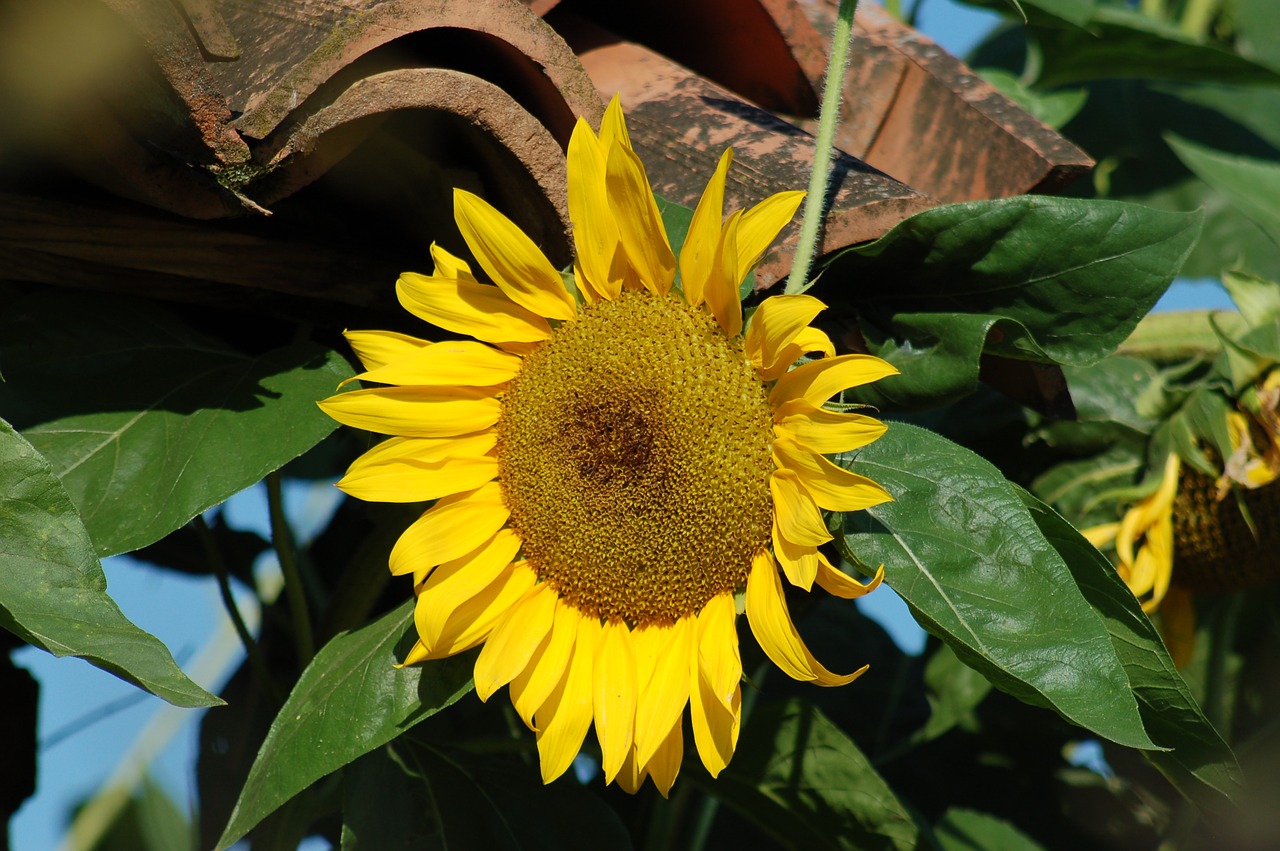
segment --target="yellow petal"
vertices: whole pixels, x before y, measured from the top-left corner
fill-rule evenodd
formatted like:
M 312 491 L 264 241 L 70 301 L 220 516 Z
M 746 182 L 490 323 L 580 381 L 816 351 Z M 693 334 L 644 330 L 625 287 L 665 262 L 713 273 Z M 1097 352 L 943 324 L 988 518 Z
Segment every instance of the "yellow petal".
M 539 647 L 551 631 L 557 595 L 548 583 L 538 583 L 496 624 L 477 659 L 474 671 L 475 691 L 482 701 L 486 701 L 497 690 L 510 682 L 525 669 Z
M 1185 668 L 1191 662 L 1194 655 L 1196 638 L 1195 634 L 1196 620 L 1192 594 L 1179 586 L 1171 587 L 1160 608 L 1160 632 L 1175 666 L 1180 669 Z
M 538 316 L 565 321 L 576 319 L 577 314 L 576 304 L 566 289 L 560 274 L 529 237 L 504 215 L 483 199 L 460 188 L 454 188 L 455 220 L 471 251 L 493 281 L 512 301 Z
M 429 658 L 438 659 L 454 655 L 476 646 L 488 638 L 499 619 L 531 589 L 536 581 L 536 573 L 522 561 L 511 565 L 490 585 L 458 607 L 445 623 L 433 647 L 424 637 L 423 642 L 430 647 Z M 425 595 L 419 595 L 420 604 Z
M 865 584 L 859 582 L 854 578 L 835 567 L 819 552 L 816 580 L 819 586 L 828 593 L 843 599 L 854 599 L 875 590 L 883 582 L 884 573 L 883 566 L 879 567 L 874 577 Z
M 821 406 L 833 396 L 845 390 L 897 374 L 898 370 L 886 361 L 870 355 L 854 354 L 808 362 L 781 376 L 770 393 L 770 402 L 776 407 L 794 399 L 805 399 L 815 406 Z
M 499 420 L 502 404 L 496 399 L 492 388 L 416 387 L 382 387 L 341 393 L 319 402 L 319 407 L 328 415 L 342 424 L 376 433 L 414 437 L 446 437 L 468 434 L 489 428 Z
M 453 278 L 472 282 L 476 281 L 469 264 L 460 258 L 452 254 L 433 241 L 430 247 L 430 252 L 435 265 L 433 276 L 445 278 Z
M 358 459 L 343 478 L 337 482 L 337 487 L 350 496 L 367 501 L 390 502 L 421 502 L 475 489 L 498 476 L 498 460 L 492 456 L 421 462 L 409 458 L 394 463 L 375 465 L 363 464 Z
M 502 529 L 490 539 L 474 550 L 459 558 L 445 562 L 432 571 L 421 585 L 416 613 L 419 635 L 428 648 L 434 647 L 447 622 L 455 613 L 492 584 L 506 572 L 519 551 L 521 544 L 520 538 L 512 529 Z
M 635 744 L 638 759 L 642 765 L 647 764 L 661 745 L 673 724 L 678 725 L 689 697 L 689 667 L 691 663 L 696 629 L 693 615 L 680 618 L 673 626 L 656 626 L 639 629 L 637 633 L 643 641 L 653 641 L 652 661 L 646 678 L 642 679 L 636 719 Z
M 822 686 L 844 685 L 860 676 L 867 668 L 867 665 L 845 676 L 835 675 L 817 662 L 802 641 L 791 620 L 773 559 L 767 552 L 763 552 L 754 561 L 747 583 L 746 607 L 749 625 L 759 644 L 775 665 L 796 680 L 813 682 Z
M 639 157 L 627 147 L 616 144 L 606 149 L 606 187 L 622 241 L 631 264 L 635 268 L 644 287 L 656 295 L 664 295 L 669 291 L 675 276 L 675 262 L 656 203 Z
M 742 675 L 742 668 L 735 625 L 736 614 L 733 593 L 723 593 L 715 596 L 706 604 L 697 619 L 698 661 L 701 675 L 710 691 L 726 710 L 731 710 L 734 692 L 738 689 Z
M 694 660 L 690 667 L 690 703 L 691 725 L 697 750 L 702 761 L 709 774 L 714 778 L 727 766 L 735 750 L 740 721 L 741 688 L 736 688 L 732 696 L 730 709 L 724 707 L 699 671 L 700 666 L 694 653 Z
M 671 729 L 657 749 L 653 756 L 644 766 L 660 793 L 666 799 L 678 775 L 683 757 L 684 750 L 681 718 L 677 718 Z
M 797 473 L 799 482 L 819 507 L 834 511 L 857 511 L 892 500 L 891 496 L 877 482 L 837 466 L 820 455 L 815 454 L 786 438 L 779 437 L 774 442 L 773 447 L 775 460 L 779 467 L 785 467 Z
M 783 355 L 787 347 L 826 306 L 822 301 L 807 295 L 779 295 L 765 299 L 754 312 L 745 337 L 746 354 L 758 369 L 767 370 L 773 367 Z
M 420 349 L 406 357 L 356 376 L 361 380 L 393 385 L 414 385 L 484 387 L 505 383 L 515 377 L 522 367 L 523 358 L 475 341 L 444 341 Z
M 602 754 L 602 768 L 607 786 L 616 777 L 632 748 L 636 714 L 637 692 L 636 664 L 631 645 L 631 631 L 622 621 L 609 621 L 604 625 L 594 661 L 593 706 L 595 727 Z
M 622 789 L 630 794 L 636 794 L 639 790 L 648 774 L 647 770 L 641 767 L 636 758 L 636 753 L 634 745 L 628 752 L 621 769 L 617 775 L 617 782 Z
M 564 676 L 571 660 L 580 618 L 578 611 L 561 599 L 557 599 L 550 633 L 535 652 L 528 665 L 511 681 L 510 690 L 512 702 L 518 714 L 530 729 L 535 729 L 534 716 Z
M 1170 514 L 1175 497 L 1180 469 L 1180 460 L 1177 455 L 1172 453 L 1167 456 L 1164 472 L 1159 486 L 1155 492 L 1132 506 L 1121 520 L 1115 543 L 1117 553 L 1123 562 L 1131 564 L 1135 561 L 1133 548 L 1137 540 L 1162 517 Z
M 492 428 L 468 435 L 431 438 L 419 437 L 391 437 L 374 446 L 357 459 L 351 466 L 352 471 L 358 466 L 394 465 L 398 463 L 412 461 L 424 463 L 459 458 L 479 458 L 489 454 L 496 447 L 497 433 Z
M 786 191 L 774 195 L 762 201 L 744 213 L 736 240 L 737 260 L 737 278 L 739 282 L 758 264 L 764 253 L 776 238 L 779 233 L 791 220 L 806 194 L 801 191 Z
M 824 410 L 803 399 L 797 399 L 784 404 L 775 409 L 775 423 L 799 444 L 819 454 L 835 454 L 852 450 L 870 444 L 883 435 L 888 426 L 873 417 L 852 413 L 840 413 Z
M 568 207 L 573 229 L 580 289 L 607 299 L 616 299 L 621 291 L 625 258 L 622 254 L 622 244 L 606 192 L 605 157 L 599 141 L 585 120 L 579 117 L 571 137 L 567 152 L 568 170 Z
M 766 381 L 774 381 L 787 372 L 788 368 L 803 355 L 817 352 L 826 357 L 833 357 L 835 353 L 834 346 L 825 332 L 811 326 L 801 330 L 791 343 L 787 344 L 779 354 L 776 363 L 770 368 L 760 370 L 761 377 Z
M 495 344 L 539 342 L 547 339 L 552 331 L 545 318 L 512 302 L 498 287 L 460 279 L 429 277 L 414 273 L 403 273 L 396 282 L 397 295 L 403 307 L 415 316 L 446 330 Z
M 366 369 L 373 370 L 415 353 L 433 344 L 409 335 L 386 331 L 344 331 L 345 338 Z
M 717 256 L 722 226 L 724 192 L 728 169 L 732 162 L 733 152 L 731 148 L 725 150 L 694 211 L 679 258 L 679 264 L 682 286 L 686 302 L 694 308 L 703 302 L 706 285 Z
M 704 295 L 709 312 L 728 336 L 735 337 L 742 332 L 742 315 L 739 287 L 741 280 L 737 275 L 737 256 L 736 241 L 742 215 L 741 211 L 736 211 L 725 221 L 715 259 L 706 283 Z
M 462 557 L 489 541 L 506 522 L 510 515 L 497 482 L 490 482 L 470 492 L 444 497 L 429 509 L 403 533 L 394 546 L 389 558 L 391 572 L 394 576 L 414 572 L 416 585 L 434 568 L 442 563 Z
M 619 95 L 615 93 L 607 105 L 602 120 L 600 130 L 600 141 L 602 150 L 607 150 L 615 145 L 619 145 L 629 150 L 632 148 Z
M 550 783 L 564 773 L 579 751 L 593 718 L 593 666 L 595 653 L 600 639 L 600 625 L 596 617 L 579 617 L 577 633 L 571 661 L 567 671 L 535 716 L 543 782 Z
M 819 568 L 819 554 L 815 546 L 798 544 L 788 541 L 781 533 L 775 521 L 772 538 L 774 551 L 774 555 L 787 578 L 793 585 L 807 591 L 811 589 Z
M 818 546 L 832 539 L 817 505 L 801 485 L 797 472 L 787 469 L 778 469 L 771 475 L 770 488 L 773 500 L 776 522 L 781 533 L 788 541 L 805 546 Z
M 1082 534 L 1091 544 L 1100 549 L 1114 542 L 1121 525 L 1119 521 L 1103 524 L 1080 530 Z

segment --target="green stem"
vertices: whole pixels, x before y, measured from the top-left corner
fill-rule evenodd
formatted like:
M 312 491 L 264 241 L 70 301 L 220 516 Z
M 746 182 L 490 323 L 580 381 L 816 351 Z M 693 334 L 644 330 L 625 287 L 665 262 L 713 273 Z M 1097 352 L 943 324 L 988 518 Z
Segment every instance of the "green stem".
M 1229 657 L 1234 638 L 1235 623 L 1243 600 L 1243 594 L 1235 593 L 1225 599 L 1212 616 L 1209 633 L 1209 655 L 1207 663 L 1204 708 L 1206 716 L 1226 741 L 1230 741 L 1227 696 Z
M 1142 0 L 1140 8 L 1143 14 L 1158 20 L 1163 20 L 1167 19 L 1167 11 L 1165 7 L 1166 0 Z
M 283 697 L 272 678 L 260 647 L 251 635 L 234 599 L 229 579 L 229 571 L 210 529 L 202 515 L 196 515 L 192 522 L 206 559 L 214 571 L 224 607 L 243 646 L 252 672 L 264 692 L 279 705 L 283 703 Z
M 1189 0 L 1178 25 L 1183 33 L 1197 39 L 1203 39 L 1207 35 L 1211 23 L 1221 4 L 1221 0 Z
M 896 19 L 900 21 L 903 19 L 901 0 L 884 0 L 884 9 L 888 12 Z
M 297 564 L 293 539 L 284 512 L 280 475 L 277 470 L 266 476 L 271 527 L 271 540 L 282 571 L 292 620 L 295 645 L 301 668 L 305 668 L 314 655 L 315 649 L 312 627 L 305 592 Z
M 858 0 L 840 0 L 824 87 L 812 172 L 802 220 L 801 230 L 790 274 L 784 288 L 784 294 L 801 294 L 810 287 L 809 272 L 816 253 L 825 211 L 826 191 L 830 173 L 835 131 L 838 124 L 845 72 L 847 67 L 854 14 Z

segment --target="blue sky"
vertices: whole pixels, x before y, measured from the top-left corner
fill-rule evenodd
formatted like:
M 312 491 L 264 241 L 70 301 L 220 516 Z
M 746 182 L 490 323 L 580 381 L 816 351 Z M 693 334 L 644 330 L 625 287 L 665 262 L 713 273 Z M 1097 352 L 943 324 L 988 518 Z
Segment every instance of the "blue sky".
M 32 671 L 42 683 L 39 729 L 41 743 L 39 788 L 10 826 L 15 851 L 50 851 L 61 846 L 73 806 L 100 787 L 128 754 L 159 745 L 159 756 L 149 769 L 182 807 L 192 804 L 194 759 L 199 712 L 172 708 L 78 659 L 56 660 L 41 651 L 26 648 L 15 655 L 18 663 Z M 229 625 L 213 580 L 152 569 L 123 556 L 105 562 L 111 593 L 134 623 L 158 636 L 171 650 L 178 662 L 206 688 L 215 693 L 240 660 L 237 646 L 227 638 Z M 998 17 L 946 0 L 925 0 L 920 19 L 921 29 L 955 55 L 964 55 Z M 858 601 L 863 610 L 883 623 L 906 651 L 920 653 L 924 633 L 914 624 L 901 601 L 887 587 Z M 323 484 L 313 490 L 294 482 L 286 489 L 286 501 L 295 520 L 313 527 L 327 518 L 337 492 Z M 1159 308 L 1231 307 L 1220 287 L 1208 281 L 1176 284 Z M 232 526 L 265 530 L 265 501 L 261 486 L 229 502 L 227 520 Z M 261 569 L 269 576 L 273 566 L 267 562 Z

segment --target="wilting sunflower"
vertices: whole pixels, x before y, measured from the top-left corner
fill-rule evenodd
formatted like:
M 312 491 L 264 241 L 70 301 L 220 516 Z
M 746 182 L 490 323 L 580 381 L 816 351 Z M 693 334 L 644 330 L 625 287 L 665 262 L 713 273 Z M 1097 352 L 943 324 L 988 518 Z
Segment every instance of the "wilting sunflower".
M 414 576 L 418 640 L 404 663 L 447 657 L 483 643 L 473 676 L 481 700 L 508 684 L 515 709 L 536 734 L 546 783 L 568 769 L 594 720 L 605 778 L 634 793 L 649 775 L 665 796 L 677 776 L 683 753 L 683 714 L 688 704 L 696 748 L 712 776 L 730 761 L 739 731 L 742 671 L 735 623 L 742 607 L 765 654 L 791 677 L 829 687 L 850 682 L 866 668 L 838 676 L 819 664 L 803 644 L 788 613 L 778 567 L 793 585 L 853 599 L 876 587 L 881 575 L 862 585 L 830 563 L 817 547 L 832 539 L 820 511 L 855 511 L 891 499 L 879 485 L 823 457 L 864 446 L 883 434 L 884 424 L 863 414 L 826 410 L 825 403 L 845 390 L 895 373 L 894 367 L 864 354 L 836 357 L 827 335 L 809 324 L 825 305 L 806 295 L 769 297 L 744 324 L 738 286 L 795 211 L 802 193 L 781 193 L 723 220 L 723 192 L 732 152 L 725 152 L 698 205 L 677 263 L 615 97 L 597 135 L 579 119 L 568 149 L 569 201 L 577 259 L 567 282 L 525 234 L 481 198 L 455 190 L 455 217 L 463 237 L 491 284 L 478 282 L 468 264 L 433 245 L 434 275 L 404 274 L 396 285 L 401 305 L 428 323 L 476 340 L 432 343 L 388 332 L 351 332 L 346 336 L 368 370 L 358 378 L 385 386 L 340 394 L 320 403 L 328 414 L 347 425 L 393 436 L 356 460 L 338 486 L 353 497 L 382 501 L 437 501 L 401 536 L 390 557 L 391 573 Z M 790 369 L 804 355 L 821 356 Z

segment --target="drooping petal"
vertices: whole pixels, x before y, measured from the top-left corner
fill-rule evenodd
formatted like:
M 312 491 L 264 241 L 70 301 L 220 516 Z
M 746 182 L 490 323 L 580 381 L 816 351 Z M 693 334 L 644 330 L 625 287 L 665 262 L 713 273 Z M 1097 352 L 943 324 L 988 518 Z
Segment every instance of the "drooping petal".
M 496 624 L 477 659 L 474 671 L 475 691 L 482 701 L 487 701 L 492 694 L 511 681 L 523 671 L 551 630 L 554 616 L 557 595 L 548 583 L 538 583 Z
M 702 761 L 709 774 L 714 778 L 727 766 L 735 750 L 740 723 L 741 686 L 735 689 L 731 699 L 731 708 L 725 709 L 705 679 L 700 673 L 696 653 L 691 666 L 690 703 L 691 725 L 697 750 Z M 656 770 L 656 757 L 651 763 L 651 772 Z
M 499 619 L 531 589 L 536 581 L 536 574 L 525 562 L 517 562 L 509 565 L 492 583 L 457 607 L 444 624 L 433 644 L 422 633 L 422 622 L 418 616 L 425 594 L 419 595 L 419 605 L 415 610 L 415 622 L 418 626 L 420 636 L 429 649 L 428 658 L 438 659 L 448 657 L 476 646 L 488 638 Z
M 833 511 L 853 511 L 860 510 L 892 500 L 892 496 L 879 484 L 868 478 L 848 471 L 786 438 L 778 437 L 774 442 L 773 447 L 775 460 L 779 467 L 787 468 L 798 474 L 798 481 L 819 507 Z
M 443 329 L 495 344 L 540 342 L 548 338 L 552 332 L 545 318 L 511 301 L 498 287 L 460 279 L 426 276 L 414 273 L 402 273 L 397 281 L 396 290 L 401 305 L 416 316 Z
M 468 434 L 489 428 L 498 421 L 502 405 L 494 396 L 495 390 L 490 388 L 444 387 L 413 387 L 382 387 L 341 393 L 316 403 L 324 412 L 342 424 L 376 433 L 414 437 L 448 437 Z
M 681 718 L 677 718 L 671 729 L 663 739 L 651 759 L 644 764 L 644 768 L 652 778 L 655 785 L 664 798 L 668 797 L 671 788 L 677 778 L 682 761 L 684 750 Z
M 637 794 L 648 774 L 647 770 L 642 767 L 636 758 L 636 751 L 634 745 L 628 752 L 622 766 L 616 777 L 619 787 L 630 794 Z
M 367 370 L 374 370 L 400 359 L 407 357 L 433 344 L 427 341 L 409 335 L 386 331 L 349 331 L 344 331 L 344 337 Z
M 810 326 L 801 330 L 791 343 L 787 344 L 779 354 L 776 362 L 771 368 L 759 370 L 764 381 L 775 381 L 786 372 L 791 365 L 803 355 L 817 353 L 829 358 L 835 356 L 835 348 L 828 336 L 818 328 Z
M 1192 593 L 1179 586 L 1172 586 L 1168 591 L 1160 607 L 1160 633 L 1176 667 L 1180 669 L 1185 668 L 1192 660 L 1195 649 L 1195 634 L 1196 620 Z
M 811 589 L 819 569 L 819 555 L 815 546 L 797 544 L 786 539 L 780 532 L 778 525 L 775 521 L 772 536 L 774 555 L 784 574 L 793 585 L 807 591 Z
M 510 514 L 498 483 L 490 482 L 471 492 L 444 497 L 429 509 L 400 536 L 388 557 L 392 575 L 414 573 L 416 585 L 434 568 L 444 562 L 462 557 L 489 541 L 506 522 Z
M 734 692 L 739 687 L 742 675 L 742 667 L 735 624 L 736 614 L 733 593 L 721 593 L 707 602 L 697 619 L 698 661 L 701 675 L 710 691 L 726 710 L 731 711 Z
M 429 648 L 434 647 L 447 622 L 457 611 L 503 575 L 516 557 L 521 544 L 520 538 L 513 530 L 503 529 L 479 547 L 459 558 L 442 563 L 421 583 L 416 618 L 420 637 Z
M 695 629 L 694 617 L 690 615 L 680 619 L 670 627 L 662 626 L 643 628 L 637 631 L 648 640 L 654 640 L 652 666 L 647 679 L 641 681 L 640 697 L 637 708 L 635 739 L 637 757 L 642 765 L 647 764 L 665 739 L 673 723 L 678 725 L 689 698 L 690 679 L 688 673 L 694 649 Z
M 550 783 L 564 773 L 578 753 L 593 719 L 593 670 L 595 653 L 600 641 L 600 623 L 593 616 L 580 616 L 571 661 L 565 674 L 535 716 L 535 720 L 543 783 Z
M 775 365 L 791 343 L 827 305 L 812 296 L 798 294 L 773 296 L 764 300 L 755 311 L 748 326 L 745 337 L 745 347 L 747 355 L 758 369 L 767 370 Z
M 473 282 L 477 282 L 468 263 L 448 251 L 433 241 L 429 249 L 435 266 L 433 276 L 445 278 L 453 278 Z
M 770 393 L 770 402 L 776 407 L 794 399 L 804 399 L 816 406 L 821 406 L 833 396 L 841 391 L 897 374 L 898 370 L 886 361 L 870 355 L 852 354 L 809 362 L 781 376 Z
M 412 354 L 356 376 L 362 380 L 392 385 L 412 385 L 484 387 L 505 383 L 518 375 L 523 363 L 522 358 L 476 341 L 444 341 L 420 349 Z
M 616 144 L 606 149 L 606 186 L 621 240 L 631 264 L 639 274 L 640 281 L 645 288 L 656 295 L 666 295 L 674 280 L 676 265 L 656 203 L 639 157 L 629 148 Z
M 617 259 L 622 250 L 622 244 L 606 191 L 605 155 L 599 141 L 585 119 L 579 118 L 571 137 L 567 152 L 568 170 L 568 209 L 573 228 L 580 288 L 606 299 L 616 299 L 621 292 L 623 277 Z
M 764 253 L 776 238 L 778 234 L 792 219 L 805 195 L 804 191 L 787 191 L 773 195 L 757 204 L 743 214 L 736 242 L 737 262 L 737 280 L 741 281 L 760 261 Z
M 511 682 L 510 691 L 512 702 L 518 714 L 530 729 L 536 729 L 534 722 L 535 715 L 564 676 L 570 663 L 581 617 L 577 610 L 561 599 L 557 599 L 550 634 L 539 646 L 528 664 Z
M 867 665 L 847 675 L 835 675 L 817 662 L 802 641 L 790 617 L 776 567 L 771 556 L 765 550 L 754 560 L 747 584 L 746 607 L 749 625 L 760 646 L 774 663 L 793 679 L 812 682 L 824 686 L 837 686 L 847 684 L 867 670 Z
M 472 458 L 445 459 L 437 461 L 418 461 L 414 459 L 402 459 L 396 462 L 374 465 L 362 462 L 366 459 L 357 459 L 342 479 L 337 482 L 337 487 L 348 495 L 362 500 L 401 503 L 427 501 L 474 489 L 496 478 L 498 474 L 498 460 L 491 455 Z
M 730 215 L 723 228 L 715 259 L 707 279 L 704 295 L 708 309 L 727 336 L 737 337 L 742 331 L 742 313 L 739 286 L 742 279 L 737 276 L 737 254 L 736 241 L 742 215 L 741 210 Z
M 851 576 L 835 567 L 819 552 L 818 569 L 816 579 L 818 585 L 829 594 L 844 599 L 854 599 L 875 590 L 883 582 L 884 572 L 883 565 L 878 568 L 874 577 L 865 584 L 859 582 Z
M 854 413 L 837 413 L 817 407 L 804 399 L 796 399 L 779 406 L 775 411 L 775 421 L 778 425 L 778 434 L 785 433 L 801 445 L 818 454 L 836 454 L 852 450 L 870 444 L 883 435 L 887 428 L 883 422 L 872 417 Z
M 566 289 L 560 274 L 526 234 L 498 210 L 480 197 L 459 188 L 454 188 L 455 219 L 462 234 L 475 257 L 495 284 L 515 303 L 538 316 L 565 321 L 574 320 L 577 315 L 576 304 Z
M 783 537 L 796 544 L 806 546 L 818 546 L 832 539 L 817 505 L 807 491 L 801 486 L 798 473 L 788 469 L 778 469 L 771 474 L 770 487 L 774 505 L 776 522 Z
M 606 785 L 612 782 L 632 749 L 638 691 L 635 658 L 632 650 L 630 629 L 622 621 L 610 621 L 604 624 L 594 663 L 593 707 L 595 728 L 602 755 L 602 764 Z
M 703 303 L 706 286 L 716 259 L 720 241 L 723 216 L 724 189 L 728 170 L 733 158 L 733 152 L 731 148 L 725 150 L 694 211 L 679 258 L 680 275 L 686 302 L 693 308 Z

